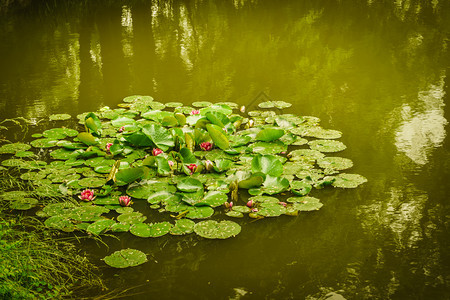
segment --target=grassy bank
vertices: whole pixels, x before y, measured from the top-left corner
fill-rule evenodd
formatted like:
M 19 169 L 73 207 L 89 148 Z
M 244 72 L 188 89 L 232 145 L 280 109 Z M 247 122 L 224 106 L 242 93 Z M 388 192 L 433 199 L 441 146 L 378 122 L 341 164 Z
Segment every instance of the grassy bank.
M 59 234 L 59 236 L 47 229 L 41 221 L 31 216 L 25 216 L 20 212 L 8 209 L 8 199 L 0 198 L 0 299 L 45 299 L 78 298 L 83 295 L 98 295 L 104 287 L 98 275 L 97 268 L 70 242 L 76 239 Z M 17 190 L 28 190 L 33 188 L 25 185 L 7 170 L 0 170 L 0 194 L 6 191 Z

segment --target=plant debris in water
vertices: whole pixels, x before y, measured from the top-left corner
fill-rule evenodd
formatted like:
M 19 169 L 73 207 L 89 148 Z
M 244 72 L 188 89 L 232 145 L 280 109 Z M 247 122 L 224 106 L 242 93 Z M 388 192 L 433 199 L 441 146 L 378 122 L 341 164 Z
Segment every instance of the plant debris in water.
M 135 95 L 126 98 L 117 110 L 105 106 L 96 112 L 89 112 L 77 116 L 80 125 L 76 128 L 57 127 L 46 130 L 29 143 L 17 143 L 5 144 L 0 147 L 0 154 L 13 156 L 2 160 L 3 166 L 22 170 L 21 178 L 32 183 L 36 188 L 35 194 L 40 197 L 73 197 L 78 203 L 61 202 L 47 205 L 36 214 L 46 218 L 45 226 L 68 232 L 82 230 L 92 235 L 128 231 L 141 238 L 159 237 L 167 234 L 182 235 L 194 232 L 200 236 L 211 239 L 224 239 L 238 235 L 242 228 L 238 223 L 228 220 L 206 220 L 216 214 L 233 218 L 257 218 L 295 215 L 320 209 L 323 205 L 318 198 L 309 196 L 314 190 L 326 187 L 355 188 L 368 180 L 359 174 L 338 173 L 353 167 L 351 159 L 333 155 L 346 149 L 345 145 L 337 139 L 343 134 L 336 130 L 321 128 L 319 118 L 277 113 L 273 111 L 254 111 L 246 115 L 239 112 L 237 104 L 227 103 L 194 102 L 191 107 L 174 102 L 165 104 L 154 101 L 152 97 Z M 122 268 L 137 265 L 146 261 L 146 257 L 137 250 L 126 249 L 105 257 L 105 262 L 112 267 Z M 10 208 L 16 210 L 30 209 L 39 204 L 34 195 L 15 195 L 10 192 L 0 196 L 10 201 Z M 129 206 L 142 201 L 150 207 L 166 215 L 171 222 L 147 222 L 149 217 Z M 260 102 L 259 108 L 287 109 L 291 104 L 281 101 Z M 50 116 L 51 125 L 58 126 L 71 115 L 60 114 Z M 244 200 L 246 193 L 254 197 Z M 280 199 L 288 195 L 286 202 Z M 45 158 L 41 153 L 49 153 Z

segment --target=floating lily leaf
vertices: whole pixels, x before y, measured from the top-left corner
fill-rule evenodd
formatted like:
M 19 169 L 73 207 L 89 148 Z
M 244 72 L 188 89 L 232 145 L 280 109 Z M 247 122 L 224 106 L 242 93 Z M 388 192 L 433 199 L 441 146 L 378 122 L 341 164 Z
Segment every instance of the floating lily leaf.
M 290 160 L 295 161 L 303 161 L 307 162 L 308 161 L 313 162 L 318 159 L 325 157 L 325 155 L 319 151 L 311 149 L 298 149 L 290 152 L 287 156 L 288 156 Z
M 123 250 L 117 251 L 110 255 L 104 258 L 105 263 L 112 267 L 117 268 L 124 268 L 137 266 L 146 262 L 147 262 L 147 258 L 145 254 L 139 250 L 133 249 L 125 249 Z
M 226 212 L 226 215 L 230 217 L 239 218 L 243 218 L 244 216 L 244 214 L 240 212 L 236 211 L 232 211 L 234 210 Z
M 33 153 L 35 152 L 30 151 L 17 151 L 15 154 L 16 157 L 23 158 L 35 157 L 37 155 Z
M 215 145 L 221 149 L 224 150 L 230 148 L 228 139 L 221 128 L 219 126 L 212 124 L 207 124 L 206 127 Z
M 30 209 L 34 207 L 38 204 L 38 200 L 33 198 L 21 198 L 23 199 L 18 199 L 11 201 L 9 206 L 10 206 L 11 209 L 20 210 L 26 210 Z
M 131 225 L 130 224 L 116 223 L 110 227 L 110 230 L 113 232 L 125 232 L 129 231 Z
M 104 186 L 102 185 L 106 184 L 106 178 L 92 177 L 88 177 L 79 180 L 78 183 L 80 186 L 88 188 L 94 188 Z
M 202 107 L 206 107 L 212 105 L 212 103 L 208 101 L 197 101 L 195 102 L 194 103 L 193 101 L 192 106 L 200 108 Z
M 86 145 L 82 143 L 78 143 L 65 140 L 61 140 L 57 142 L 57 146 L 66 148 L 67 149 L 75 150 L 78 149 L 86 149 L 87 147 Z
M 219 191 L 208 191 L 203 197 L 200 202 L 196 204 L 197 206 L 206 205 L 213 207 L 217 207 L 223 205 L 228 199 L 228 197 L 226 193 Z
M 130 213 L 134 212 L 134 209 L 131 207 L 118 207 L 116 210 L 117 213 L 121 214 Z
M 309 162 L 295 161 L 293 162 L 286 162 L 283 166 L 283 175 L 285 176 L 290 175 L 294 175 L 298 174 L 303 171 L 312 169 L 313 167 L 314 162 Z
M 88 226 L 86 229 L 86 231 L 90 233 L 95 235 L 99 235 L 105 232 L 110 229 L 112 225 L 116 223 L 114 220 L 108 219 L 102 219 L 104 220 L 100 220 L 96 221 Z
M 250 213 L 251 211 L 251 209 L 249 207 L 245 206 L 240 206 L 236 205 L 232 207 L 232 211 L 236 211 L 242 213 Z
M 144 238 L 147 238 L 151 236 L 151 229 L 149 225 L 150 224 L 142 223 L 138 223 L 133 225 L 130 227 L 130 233 L 131 233 L 136 236 Z
M 128 125 L 133 125 L 137 122 L 132 118 L 121 116 L 119 116 L 111 121 L 111 124 L 115 127 L 120 127 Z
M 308 143 L 311 149 L 316 150 L 322 152 L 337 152 L 342 151 L 346 149 L 346 147 L 342 142 L 333 140 L 313 140 L 315 141 L 311 141 Z
M 73 223 L 67 217 L 63 216 L 53 216 L 49 218 L 43 223 L 47 226 L 47 227 L 67 232 L 71 232 L 75 230 L 75 227 Z
M 153 194 L 156 192 L 165 191 L 171 193 L 176 192 L 176 187 L 172 186 L 165 182 L 153 181 L 142 181 L 138 184 L 129 186 L 126 192 L 128 195 L 134 198 L 141 199 L 147 199 Z
M 169 103 L 165 103 L 166 107 L 174 108 L 178 107 L 182 107 L 183 105 L 183 103 L 179 102 L 167 102 Z
M 71 118 L 72 117 L 68 114 L 53 114 L 49 116 L 49 120 L 51 121 L 62 120 L 67 120 Z
M 124 136 L 125 140 L 134 145 L 140 147 L 145 147 L 152 146 L 153 144 L 149 137 L 143 133 L 141 132 L 134 132 L 134 133 Z
M 315 126 L 306 131 L 304 135 L 306 136 L 319 138 L 320 139 L 337 139 L 341 138 L 342 134 L 342 132 L 336 130 L 326 129 L 323 128 L 318 126 Z
M 221 104 L 214 104 L 207 107 L 201 109 L 200 111 L 202 115 L 206 115 L 207 112 L 219 112 L 225 115 L 230 115 L 232 112 L 232 108 L 227 105 Z
M 350 168 L 353 166 L 353 162 L 350 159 L 341 157 L 325 157 L 317 160 L 317 164 L 322 168 L 327 169 L 342 170 Z
M 179 198 L 179 196 L 175 195 L 164 190 L 162 191 L 156 192 L 150 195 L 147 199 L 148 203 L 153 204 L 157 204 L 161 202 L 162 201 L 169 201 L 173 200 L 177 201 Z
M 0 147 L 0 154 L 14 154 L 20 151 L 25 151 L 30 149 L 31 147 L 30 145 L 22 143 L 10 143 L 12 144 L 6 144 L 1 146 L 3 147 Z
M 208 206 L 198 206 L 200 207 L 195 206 L 191 206 L 187 208 L 189 212 L 187 213 L 186 217 L 192 219 L 204 219 L 208 218 L 214 214 L 214 209 Z
M 195 222 L 191 220 L 187 219 L 180 219 L 175 222 L 175 226 L 173 226 L 170 230 L 170 234 L 175 235 L 180 235 L 189 234 L 193 232 L 194 230 Z
M 232 161 L 228 159 L 217 159 L 214 161 L 214 165 L 213 167 L 216 172 L 223 172 L 229 169 L 234 165 L 233 161 Z
M 97 116 L 97 115 L 91 112 L 87 114 L 84 119 L 85 121 L 85 125 L 89 130 L 89 132 L 91 132 L 97 136 L 101 135 L 101 132 L 102 124 L 100 120 Z
M 289 202 L 294 202 L 293 206 L 296 210 L 303 211 L 311 211 L 320 209 L 323 205 L 320 201 L 319 199 L 312 197 L 300 197 L 304 200 L 300 201 L 292 201 L 292 198 Z
M 161 222 L 157 223 L 154 223 L 150 225 L 149 224 L 150 230 L 150 237 L 159 237 L 169 233 L 173 225 L 168 222 Z
M 131 183 L 143 177 L 144 175 L 144 167 L 138 167 L 134 168 L 129 168 L 120 170 L 116 173 L 115 177 L 117 181 L 123 182 L 127 184 Z
M 108 213 L 110 211 L 106 207 L 87 204 L 87 205 L 79 207 L 75 207 L 71 212 L 69 215 L 71 219 L 78 221 L 85 221 L 83 222 L 95 221 L 99 220 L 101 215 L 104 213 Z
M 77 137 L 80 141 L 89 146 L 93 146 L 98 144 L 98 140 L 90 133 L 86 132 L 80 132 Z
M 50 148 L 56 146 L 58 140 L 50 138 L 44 138 L 40 139 L 37 139 L 30 142 L 31 146 L 32 146 L 36 148 Z
M 250 136 L 243 135 L 245 136 L 236 136 L 232 135 L 234 136 L 230 136 L 229 141 L 232 147 L 237 147 L 246 145 L 253 140 L 252 139 Z
M 199 180 L 192 178 L 188 177 L 181 180 L 177 183 L 177 186 L 178 190 L 185 192 L 191 193 L 196 192 L 200 190 L 203 190 L 203 185 Z
M 287 151 L 287 146 L 281 142 L 275 141 L 277 142 L 257 142 L 249 145 L 249 147 L 254 153 L 265 154 L 277 154 L 282 152 Z
M 282 137 L 284 134 L 285 133 L 283 129 L 275 128 L 266 128 L 258 132 L 257 136 L 256 134 L 256 139 L 260 141 L 269 142 L 274 141 Z
M 357 174 L 352 174 L 342 173 L 336 176 L 335 177 L 335 181 L 331 184 L 335 187 L 346 188 L 355 188 L 360 185 L 366 182 L 367 182 L 367 180 L 364 176 Z
M 178 194 L 182 197 L 181 200 L 190 205 L 193 205 L 200 206 L 202 201 L 203 196 L 204 192 L 203 187 L 202 185 L 201 189 L 194 192 L 186 192 L 180 193 Z
M 312 187 L 309 183 L 301 181 L 291 181 L 290 183 L 291 191 L 296 195 L 300 196 L 304 196 L 308 194 L 311 191 Z
M 259 209 L 257 213 L 258 215 L 266 217 L 276 217 L 286 213 L 286 208 L 282 205 L 278 203 L 266 202 L 259 204 Z
M 173 137 L 168 130 L 161 126 L 157 124 L 149 124 L 151 125 L 147 125 L 142 128 L 142 132 L 148 136 L 149 138 L 155 145 L 157 147 L 166 152 L 169 148 L 174 146 L 174 139 Z
M 261 186 L 262 182 L 263 184 L 264 179 L 262 176 L 254 175 L 256 176 L 252 176 L 244 180 L 239 181 L 238 184 L 239 188 L 248 189 L 249 189 Z
M 150 103 L 154 100 L 153 99 L 151 96 L 135 95 L 131 95 L 133 96 L 128 96 L 123 99 L 123 102 L 128 103 L 134 103 L 138 102 L 145 103 Z
M 251 168 L 252 173 L 262 173 L 268 175 L 275 176 L 280 176 L 283 172 L 283 166 L 280 160 L 276 157 L 272 155 L 256 155 L 253 159 L 251 165 L 252 170 Z
M 273 107 L 280 109 L 287 108 L 291 106 L 292 106 L 292 104 L 282 101 L 267 101 L 259 104 L 257 105 L 261 108 L 275 108 Z
M 240 233 L 241 229 L 240 225 L 234 222 L 230 221 L 223 221 L 219 222 L 211 220 L 203 221 L 195 224 L 194 229 L 195 233 L 205 238 L 212 239 L 224 239 L 228 238 L 233 237 Z
M 258 195 L 267 194 L 271 195 L 280 193 L 287 190 L 289 186 L 289 181 L 286 179 L 282 177 L 276 177 L 268 175 L 267 175 L 262 187 L 257 189 L 256 188 L 250 189 L 248 191 L 250 195 Z
M 122 214 L 117 217 L 117 221 L 118 221 L 123 224 L 130 224 L 128 225 L 136 224 L 144 222 L 147 218 L 147 217 L 142 215 L 142 213 L 138 212 L 133 212 L 129 213 L 126 213 Z

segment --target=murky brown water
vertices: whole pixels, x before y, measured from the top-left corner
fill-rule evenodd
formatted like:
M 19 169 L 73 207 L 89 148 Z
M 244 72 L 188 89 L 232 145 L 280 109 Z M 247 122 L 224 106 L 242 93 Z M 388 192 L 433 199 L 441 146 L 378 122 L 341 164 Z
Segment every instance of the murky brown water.
M 243 231 L 236 238 L 222 241 L 205 240 L 195 236 L 140 239 L 127 234 L 119 235 L 120 241 L 105 239 L 111 247 L 84 245 L 96 260 L 115 250 L 128 246 L 149 253 L 150 263 L 126 270 L 103 269 L 111 288 L 131 289 L 134 299 L 317 299 L 333 291 L 349 299 L 450 299 L 449 199 L 450 147 L 447 135 L 448 130 L 449 60 L 450 2 L 442 0 L 354 1 L 130 1 L 19 1 L 10 6 L 0 3 L 0 115 L 1 119 L 22 116 L 35 121 L 54 113 L 69 113 L 73 116 L 105 106 L 115 107 L 126 95 L 147 94 L 162 102 L 231 101 L 250 107 L 265 97 L 294 103 L 287 112 L 320 117 L 324 127 L 344 131 L 341 141 L 348 147 L 342 155 L 355 161 L 352 172 L 364 175 L 370 181 L 355 190 L 322 190 L 315 193 L 325 205 L 320 211 L 299 216 L 268 219 L 250 223 L 242 221 Z

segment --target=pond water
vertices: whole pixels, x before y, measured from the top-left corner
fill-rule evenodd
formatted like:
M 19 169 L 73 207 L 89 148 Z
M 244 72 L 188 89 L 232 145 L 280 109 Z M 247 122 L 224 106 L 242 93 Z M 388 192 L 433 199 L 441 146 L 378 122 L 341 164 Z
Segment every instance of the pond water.
M 242 233 L 229 240 L 206 240 L 194 235 L 143 240 L 127 233 L 104 239 L 110 248 L 88 241 L 79 246 L 92 254 L 91 259 L 104 266 L 100 259 L 116 250 L 129 247 L 149 253 L 149 262 L 138 267 L 120 270 L 103 267 L 102 271 L 109 288 L 126 291 L 129 299 L 322 299 L 329 297 L 352 299 L 450 299 L 449 177 L 450 169 L 450 144 L 447 137 L 450 109 L 445 105 L 449 98 L 449 60 L 450 2 L 445 0 L 289 1 L 238 0 L 216 1 L 22 1 L 0 2 L 0 118 L 24 117 L 36 121 L 56 113 L 68 113 L 73 116 L 105 106 L 116 107 L 124 97 L 135 94 L 150 95 L 160 102 L 231 101 L 251 108 L 268 99 L 288 101 L 294 105 L 284 112 L 320 117 L 323 127 L 343 131 L 342 141 L 348 147 L 341 155 L 354 161 L 352 172 L 364 175 L 369 181 L 355 189 L 325 189 L 311 194 L 321 199 L 325 206 L 316 212 L 255 221 L 242 220 Z

